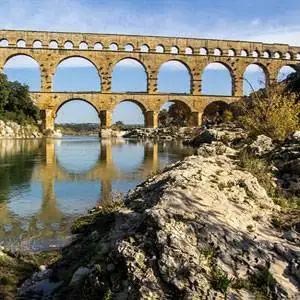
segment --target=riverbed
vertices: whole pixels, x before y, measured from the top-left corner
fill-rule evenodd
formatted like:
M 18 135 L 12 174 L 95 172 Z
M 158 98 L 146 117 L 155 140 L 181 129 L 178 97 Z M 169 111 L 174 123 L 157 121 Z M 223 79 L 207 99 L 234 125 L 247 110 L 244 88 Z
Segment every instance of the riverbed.
M 70 226 L 77 217 L 88 212 L 92 208 L 103 203 L 117 198 L 163 168 L 168 164 L 172 163 L 192 154 L 193 150 L 183 146 L 180 141 L 158 142 L 132 140 L 128 139 L 104 140 L 91 136 L 65 136 L 61 139 L 27 140 L 0 140 L 0 244 L 13 250 L 30 251 L 42 251 L 60 248 L 71 240 Z

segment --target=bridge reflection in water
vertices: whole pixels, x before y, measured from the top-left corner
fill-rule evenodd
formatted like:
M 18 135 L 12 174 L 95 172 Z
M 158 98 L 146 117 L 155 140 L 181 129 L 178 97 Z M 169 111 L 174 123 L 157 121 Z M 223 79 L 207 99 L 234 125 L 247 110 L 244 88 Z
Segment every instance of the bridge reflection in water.
M 28 240 L 40 240 L 57 245 L 59 239 L 64 239 L 68 235 L 71 222 L 80 214 L 84 213 L 100 202 L 107 202 L 112 200 L 114 192 L 119 191 L 125 192 L 170 162 L 176 161 L 187 154 L 186 149 L 178 144 L 172 144 L 168 143 L 162 144 L 124 140 L 104 140 L 100 142 L 96 139 L 90 138 L 92 153 L 85 153 L 86 157 L 95 157 L 91 165 L 91 158 L 87 163 L 80 147 L 77 158 L 70 149 L 76 148 L 80 142 L 87 146 L 87 140 L 80 141 L 80 138 L 70 138 L 70 139 L 38 141 L 0 141 L 0 172 L 3 171 L 11 178 L 19 173 L 26 174 L 16 183 L 1 178 L 0 193 L 0 241 L 10 244 L 19 243 L 18 247 L 28 247 Z M 24 167 L 18 159 L 24 156 L 24 147 L 30 158 L 32 165 Z M 79 164 L 75 170 L 68 163 L 68 159 L 74 165 Z M 90 169 L 86 169 L 86 165 L 90 165 Z

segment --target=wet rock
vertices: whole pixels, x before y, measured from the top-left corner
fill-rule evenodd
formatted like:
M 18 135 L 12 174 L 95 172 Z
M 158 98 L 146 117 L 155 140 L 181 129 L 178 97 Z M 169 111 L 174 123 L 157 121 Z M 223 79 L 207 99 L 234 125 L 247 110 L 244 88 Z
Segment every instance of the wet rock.
M 286 240 L 297 243 L 298 242 L 300 242 L 300 235 L 296 232 L 292 230 L 291 230 L 284 232 L 283 236 Z
M 83 278 L 87 276 L 90 271 L 90 269 L 86 267 L 81 267 L 77 269 L 73 275 L 72 279 L 71 280 L 70 285 L 76 284 L 77 283 L 83 279 Z

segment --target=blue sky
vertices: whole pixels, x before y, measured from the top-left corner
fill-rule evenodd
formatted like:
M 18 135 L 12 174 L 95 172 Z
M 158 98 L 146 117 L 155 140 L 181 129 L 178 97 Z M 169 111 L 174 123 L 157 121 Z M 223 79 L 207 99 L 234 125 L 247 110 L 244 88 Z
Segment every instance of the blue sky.
M 112 0 L 108 1 L 92 0 L 51 0 L 47 1 L 23 0 L 2 0 L 0 8 L 0 29 L 18 29 L 64 31 L 160 35 L 247 40 L 287 43 L 294 45 L 300 45 L 300 1 L 259 0 L 245 1 L 230 0 L 224 1 L 195 1 L 175 0 L 171 1 L 155 0 L 124 1 Z M 60 65 L 55 76 L 53 90 L 99 90 L 99 79 L 94 69 L 85 64 L 78 65 L 73 62 L 66 62 L 66 66 Z M 125 63 L 118 66 L 114 69 L 112 88 L 116 91 L 141 90 L 145 89 L 145 83 L 143 71 L 140 67 Z M 185 69 L 178 65 L 169 65 L 162 68 L 159 78 L 159 90 L 164 91 L 188 91 L 188 75 Z M 58 113 L 57 122 L 97 122 L 98 118 L 93 108 L 83 102 L 74 101 L 64 105 Z M 6 65 L 5 71 L 11 80 L 18 80 L 28 84 L 32 90 L 38 89 L 40 84 L 37 68 L 33 68 L 34 64 L 19 59 Z M 203 93 L 227 94 L 230 89 L 230 79 L 226 70 L 211 67 L 203 76 Z M 114 112 L 114 121 L 121 120 L 127 123 L 140 123 L 144 121 L 138 107 L 131 103 L 123 103 L 118 106 Z M 253 67 L 247 74 L 247 78 L 256 88 L 260 87 L 263 80 L 263 74 Z M 246 84 L 245 92 L 250 91 Z

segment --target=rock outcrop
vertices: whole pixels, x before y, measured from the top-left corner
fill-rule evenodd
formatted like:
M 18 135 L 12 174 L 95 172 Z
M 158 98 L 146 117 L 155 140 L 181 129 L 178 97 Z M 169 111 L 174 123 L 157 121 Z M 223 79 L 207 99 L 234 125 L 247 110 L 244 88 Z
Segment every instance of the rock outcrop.
M 44 136 L 38 127 L 34 125 L 19 125 L 18 123 L 10 121 L 6 121 L 0 120 L 0 138 L 40 138 Z
M 127 194 L 122 205 L 115 209 L 101 210 L 78 220 L 73 229 L 79 235 L 78 239 L 62 251 L 63 258 L 39 277 L 37 273 L 31 280 L 26 281 L 20 291 L 21 297 L 32 297 L 29 299 L 45 299 L 50 296 L 54 299 L 222 299 L 254 299 L 259 296 L 263 299 L 298 299 L 300 279 L 300 246 L 296 236 L 289 240 L 272 226 L 272 215 L 280 210 L 270 198 L 254 176 L 240 168 L 234 150 L 216 141 L 208 145 L 201 155 L 189 157 L 168 167 L 161 173 L 146 181 Z M 218 151 L 212 150 L 216 146 Z

